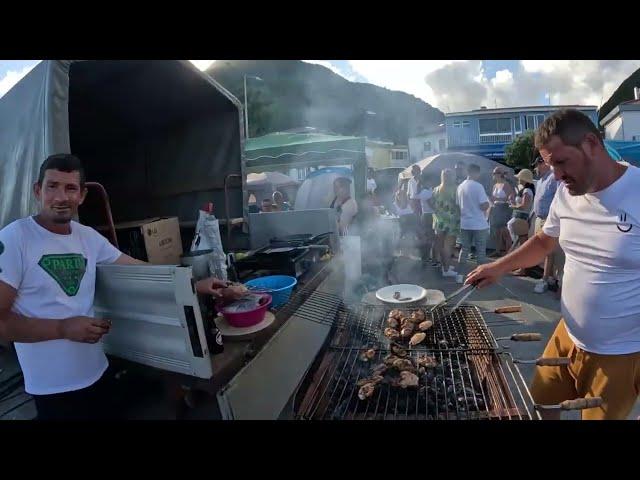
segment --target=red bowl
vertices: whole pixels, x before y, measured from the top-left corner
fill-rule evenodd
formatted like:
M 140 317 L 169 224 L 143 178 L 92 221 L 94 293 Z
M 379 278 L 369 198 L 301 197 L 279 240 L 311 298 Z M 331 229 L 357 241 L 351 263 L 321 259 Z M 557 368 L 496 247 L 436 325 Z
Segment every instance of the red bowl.
M 219 307 L 219 311 L 224 315 L 230 325 L 239 328 L 246 328 L 260 323 L 264 318 L 268 309 L 272 302 L 272 297 L 268 294 L 262 294 L 259 307 L 252 310 L 241 312 L 229 312 L 224 306 Z

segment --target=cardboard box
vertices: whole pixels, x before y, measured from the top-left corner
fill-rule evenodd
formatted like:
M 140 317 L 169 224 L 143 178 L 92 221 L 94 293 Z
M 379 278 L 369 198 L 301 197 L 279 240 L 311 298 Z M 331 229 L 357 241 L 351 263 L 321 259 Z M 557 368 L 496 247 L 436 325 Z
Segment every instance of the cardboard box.
M 115 225 L 119 243 L 123 252 L 137 259 L 160 265 L 179 265 L 183 250 L 178 218 L 174 217 L 163 218 L 159 217 L 137 221 L 123 223 Z

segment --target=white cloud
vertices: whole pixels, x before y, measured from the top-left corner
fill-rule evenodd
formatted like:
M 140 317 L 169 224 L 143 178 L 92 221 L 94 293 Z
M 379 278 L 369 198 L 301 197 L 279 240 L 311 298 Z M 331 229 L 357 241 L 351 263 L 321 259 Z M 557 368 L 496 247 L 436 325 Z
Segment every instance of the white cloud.
M 30 71 L 38 64 L 36 64 L 29 66 L 25 67 L 21 70 L 17 71 L 10 70 L 5 73 L 4 77 L 0 78 L 0 98 L 7 92 L 20 80 Z
M 326 60 L 302 60 L 303 62 L 320 65 L 325 67 L 329 69 L 333 72 L 350 81 L 354 81 L 355 77 L 351 75 L 346 74 L 341 71 L 335 66 Z
M 598 105 L 607 100 L 624 79 L 640 67 L 640 61 L 592 60 L 526 60 L 515 62 L 513 67 L 497 71 L 491 78 L 487 77 L 480 60 L 465 61 L 441 60 L 426 61 L 366 60 L 350 60 L 352 68 L 372 83 L 389 89 L 404 91 L 422 99 L 446 112 L 475 109 L 483 105 L 490 107 L 510 107 L 540 104 L 547 97 L 552 104 L 583 104 Z
M 456 61 L 450 60 L 349 60 L 352 69 L 364 77 L 371 83 L 394 90 L 404 91 L 424 100 L 433 105 L 436 99 L 430 85 L 425 83 L 425 76 L 434 71 L 455 63 Z

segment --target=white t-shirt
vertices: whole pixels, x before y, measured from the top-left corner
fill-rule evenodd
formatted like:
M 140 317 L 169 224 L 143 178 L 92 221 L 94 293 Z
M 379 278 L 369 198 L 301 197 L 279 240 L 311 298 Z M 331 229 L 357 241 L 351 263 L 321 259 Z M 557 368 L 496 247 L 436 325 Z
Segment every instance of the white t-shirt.
M 543 229 L 544 233 L 553 237 L 557 237 L 566 256 L 564 271 L 561 308 L 570 338 L 580 349 L 599 354 L 626 354 L 640 351 L 640 189 L 640 169 L 629 166 L 623 176 L 607 188 L 599 192 L 580 196 L 571 196 L 563 184 L 559 184 Z
M 368 179 L 367 180 L 367 191 L 370 193 L 374 193 L 374 192 L 377 187 L 377 185 L 374 179 L 370 178 Z
M 24 316 L 36 318 L 62 319 L 74 316 L 93 316 L 96 270 L 96 263 L 114 263 L 122 254 L 101 235 L 93 229 L 71 221 L 71 235 L 63 235 L 52 233 L 36 223 L 32 216 L 12 222 L 0 231 L 0 242 L 4 248 L 0 256 L 0 280 L 17 289 L 17 296 L 13 306 L 13 311 Z M 102 376 L 108 365 L 101 343 L 91 344 L 61 339 L 31 343 L 14 343 L 23 373 L 26 393 L 39 395 L 59 393 L 81 389 L 90 386 Z
M 489 201 L 483 186 L 477 181 L 466 179 L 457 187 L 456 201 L 460 209 L 460 228 L 466 230 L 484 230 L 490 228 L 486 216 L 486 211 L 480 210 L 480 205 Z
M 353 198 L 350 198 L 339 207 L 340 213 L 338 219 L 338 226 L 340 235 L 347 235 L 350 226 L 355 216 L 358 212 L 358 208 L 357 203 Z
M 416 179 L 412 177 L 412 178 L 409 179 L 407 189 L 407 194 L 409 199 L 413 198 L 417 192 L 417 183 L 418 183 Z
M 423 188 L 420 192 L 411 197 L 412 199 L 416 199 L 420 200 L 421 204 L 422 214 L 432 214 L 433 210 L 429 204 L 428 201 L 433 195 L 432 189 L 427 188 Z

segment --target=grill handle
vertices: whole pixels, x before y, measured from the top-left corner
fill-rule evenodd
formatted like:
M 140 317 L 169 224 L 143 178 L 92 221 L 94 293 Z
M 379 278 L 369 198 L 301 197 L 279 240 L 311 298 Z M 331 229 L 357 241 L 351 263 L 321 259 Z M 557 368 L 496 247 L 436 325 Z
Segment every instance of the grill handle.
M 569 365 L 570 361 L 569 357 L 557 357 L 559 358 L 551 357 L 545 358 L 539 358 L 535 360 L 520 360 L 514 359 L 514 363 L 525 364 L 534 364 L 538 366 L 564 366 Z
M 580 410 L 598 407 L 602 405 L 602 397 L 588 397 L 586 398 L 579 398 L 572 400 L 566 400 L 556 405 L 536 405 L 536 408 L 540 410 L 563 410 L 567 411 L 572 410 Z
M 513 305 L 515 306 L 511 306 L 499 307 L 494 310 L 494 313 L 502 314 L 505 313 L 512 313 L 521 312 L 523 308 L 519 305 Z
M 510 340 L 515 341 L 540 341 L 541 339 L 541 334 L 539 333 L 520 333 L 518 334 L 514 334 L 509 337 Z

